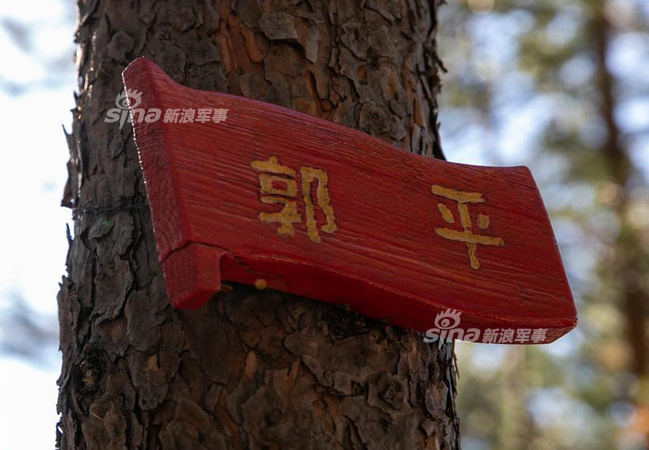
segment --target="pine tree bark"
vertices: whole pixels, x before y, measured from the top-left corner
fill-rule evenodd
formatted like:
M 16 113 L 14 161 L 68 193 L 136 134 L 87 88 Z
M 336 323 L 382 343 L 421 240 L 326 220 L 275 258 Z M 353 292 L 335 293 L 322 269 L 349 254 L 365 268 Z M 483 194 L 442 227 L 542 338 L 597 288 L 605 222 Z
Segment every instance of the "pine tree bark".
M 74 208 L 74 237 L 69 237 L 68 274 L 63 280 L 59 296 L 63 365 L 60 379 L 58 449 L 74 449 L 459 449 L 459 430 L 454 403 L 456 382 L 452 348 L 424 345 L 420 334 L 361 317 L 345 309 L 282 293 L 239 286 L 217 296 L 197 311 L 175 311 L 168 303 L 156 251 L 145 189 L 129 125 L 122 130 L 103 119 L 122 89 L 120 73 L 136 56 L 148 56 L 178 82 L 197 89 L 220 90 L 286 106 L 360 129 L 413 152 L 442 158 L 437 129 L 438 62 L 435 45 L 437 3 L 420 0 L 266 0 L 203 1 L 195 0 L 80 0 L 77 32 L 79 84 L 70 143 L 69 181 L 63 204 Z

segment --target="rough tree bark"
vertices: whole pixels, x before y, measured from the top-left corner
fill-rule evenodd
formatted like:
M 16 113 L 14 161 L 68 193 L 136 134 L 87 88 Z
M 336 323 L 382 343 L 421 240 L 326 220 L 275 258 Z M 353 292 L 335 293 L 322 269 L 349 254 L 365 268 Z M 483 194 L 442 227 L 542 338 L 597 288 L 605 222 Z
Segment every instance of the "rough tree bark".
M 120 131 L 116 125 L 103 120 L 122 88 L 120 74 L 129 61 L 142 54 L 152 59 L 178 82 L 197 89 L 222 90 L 290 107 L 365 131 L 413 152 L 441 158 L 436 119 L 439 83 L 435 39 L 437 3 L 426 0 L 212 0 L 80 0 L 77 32 L 79 87 L 70 142 L 69 183 L 63 203 L 74 208 L 75 227 L 59 298 L 63 367 L 60 379 L 58 447 L 62 449 L 438 449 L 459 449 L 459 434 L 455 406 L 455 372 L 451 348 L 425 346 L 419 334 L 365 319 L 344 309 L 285 294 L 236 285 L 232 292 L 218 294 L 208 305 L 197 311 L 175 311 L 168 305 L 154 243 L 145 190 L 129 125 Z

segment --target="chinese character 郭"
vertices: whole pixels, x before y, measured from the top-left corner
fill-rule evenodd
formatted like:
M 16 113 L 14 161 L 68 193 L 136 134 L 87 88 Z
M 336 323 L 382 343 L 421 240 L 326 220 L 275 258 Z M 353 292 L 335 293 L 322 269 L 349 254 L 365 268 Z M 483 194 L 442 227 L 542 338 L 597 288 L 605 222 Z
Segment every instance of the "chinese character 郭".
M 486 202 L 480 193 L 458 191 L 433 184 L 431 190 L 433 194 L 457 202 L 462 230 L 457 230 L 449 228 L 435 228 L 435 232 L 440 236 L 452 240 L 466 243 L 470 260 L 471 268 L 476 270 L 480 268 L 480 263 L 477 256 L 477 245 L 504 246 L 504 240 L 499 237 L 477 234 L 472 231 L 473 223 L 469 211 L 469 204 L 477 204 Z M 448 223 L 455 224 L 455 218 L 452 212 L 444 203 L 440 202 L 437 206 L 444 220 Z M 490 216 L 483 214 L 478 214 L 477 226 L 482 230 L 488 230 L 490 222 Z
M 302 215 L 299 211 L 297 199 L 298 193 L 301 187 L 305 209 L 307 234 L 312 242 L 321 243 L 319 229 L 326 233 L 333 234 L 337 229 L 334 212 L 330 204 L 327 172 L 321 169 L 310 167 L 301 167 L 300 172 L 301 183 L 298 187 L 296 170 L 280 164 L 276 156 L 272 156 L 266 161 L 252 161 L 251 167 L 260 172 L 259 179 L 261 194 L 261 201 L 266 204 L 279 204 L 284 206 L 279 212 L 260 212 L 259 217 L 263 223 L 276 223 L 280 225 L 277 230 L 277 234 L 292 236 L 295 232 L 294 224 L 303 222 Z M 315 207 L 316 203 L 324 214 L 327 223 L 318 229 Z M 312 193 L 312 187 L 316 181 L 315 198 L 315 204 Z

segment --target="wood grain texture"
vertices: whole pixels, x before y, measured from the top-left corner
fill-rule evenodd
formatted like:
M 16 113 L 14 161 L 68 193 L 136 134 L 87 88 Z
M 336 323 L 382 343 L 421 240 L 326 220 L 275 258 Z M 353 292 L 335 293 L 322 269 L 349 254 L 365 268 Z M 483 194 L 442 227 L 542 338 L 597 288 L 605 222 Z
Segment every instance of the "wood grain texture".
M 576 326 L 575 307 L 548 216 L 532 176 L 525 167 L 499 168 L 454 164 L 408 153 L 366 134 L 285 108 L 236 96 L 190 89 L 176 84 L 148 59 L 137 59 L 124 71 L 125 88 L 141 93 L 140 109 L 228 109 L 227 119 L 219 123 L 167 123 L 162 120 L 147 124 L 136 113 L 134 128 L 153 216 L 159 254 L 171 303 L 180 308 L 195 308 L 207 302 L 221 287 L 221 281 L 235 281 L 275 289 L 351 307 L 365 315 L 423 331 L 434 327 L 437 314 L 449 308 L 460 311 L 462 329 L 539 328 L 548 329 L 544 342 L 552 342 Z M 296 211 L 284 223 L 276 215 L 290 204 Z M 335 220 L 335 230 L 326 231 Z

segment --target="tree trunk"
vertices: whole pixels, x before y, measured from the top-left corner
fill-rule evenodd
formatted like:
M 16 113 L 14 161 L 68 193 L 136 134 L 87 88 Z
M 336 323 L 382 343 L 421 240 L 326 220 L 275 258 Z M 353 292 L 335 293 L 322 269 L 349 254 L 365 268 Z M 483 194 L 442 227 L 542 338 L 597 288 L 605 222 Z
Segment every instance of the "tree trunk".
M 459 449 L 452 347 L 436 348 L 423 343 L 420 334 L 361 317 L 345 309 L 282 293 L 241 286 L 215 296 L 205 307 L 194 311 L 174 310 L 167 302 L 146 197 L 131 129 L 103 121 L 122 88 L 120 74 L 130 60 L 140 55 L 149 57 L 178 82 L 193 88 L 224 91 L 286 106 L 360 129 L 413 152 L 441 157 L 437 128 L 438 61 L 435 48 L 436 4 L 425 0 L 307 1 L 80 0 L 77 32 L 79 88 L 70 143 L 69 183 L 63 203 L 74 208 L 75 227 L 59 298 L 63 366 L 60 380 L 58 449 L 86 449 Z
M 600 112 L 606 126 L 607 140 L 602 148 L 607 164 L 608 178 L 622 189 L 621 200 L 612 206 L 621 226 L 617 237 L 614 242 L 615 253 L 607 262 L 605 270 L 618 284 L 620 310 L 625 320 L 625 337 L 631 353 L 628 370 L 635 375 L 639 385 L 649 385 L 649 331 L 647 327 L 649 320 L 649 291 L 642 281 L 642 277 L 647 271 L 646 254 L 643 250 L 643 237 L 636 227 L 629 223 L 630 210 L 632 206 L 629 196 L 634 185 L 634 170 L 616 114 L 619 105 L 616 96 L 616 80 L 610 69 L 611 65 L 609 58 L 611 43 L 615 32 L 614 27 L 608 20 L 602 7 L 597 6 L 590 30 L 594 38 L 598 68 L 597 78 L 600 97 Z M 632 400 L 636 408 L 636 418 L 629 428 L 643 434 L 646 448 L 649 448 L 649 431 L 646 425 L 646 412 L 649 408 L 649 400 L 646 394 L 646 389 L 641 388 L 634 393 Z
M 620 306 L 626 322 L 626 338 L 632 353 L 632 361 L 631 372 L 641 379 L 649 374 L 649 333 L 646 325 L 649 318 L 649 294 L 641 284 L 641 274 L 645 273 L 642 238 L 637 230 L 627 224 L 627 219 L 630 207 L 629 194 L 633 184 L 633 165 L 631 161 L 622 136 L 622 132 L 616 118 L 618 103 L 615 92 L 615 80 L 610 68 L 609 53 L 614 31 L 602 8 L 598 6 L 591 26 L 594 37 L 598 67 L 598 85 L 600 97 L 600 111 L 606 125 L 607 139 L 602 149 L 606 159 L 609 179 L 625 190 L 622 200 L 615 205 L 615 212 L 620 219 L 622 226 L 615 243 L 616 253 L 613 263 L 606 268 L 607 271 L 615 270 L 622 297 Z M 646 443 L 649 447 L 649 435 Z

